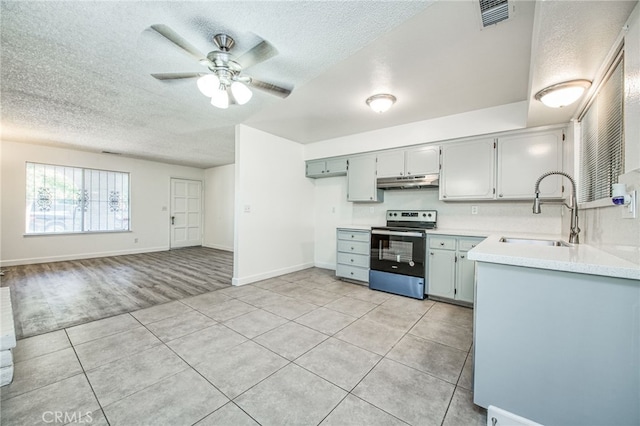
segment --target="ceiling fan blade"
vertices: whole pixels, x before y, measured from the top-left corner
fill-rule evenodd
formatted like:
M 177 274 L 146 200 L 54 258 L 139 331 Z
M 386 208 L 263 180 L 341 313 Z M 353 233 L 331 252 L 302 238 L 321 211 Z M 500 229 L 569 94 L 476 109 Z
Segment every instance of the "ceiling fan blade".
M 169 27 L 163 24 L 156 24 L 149 27 L 183 50 L 199 61 L 206 60 L 206 57 L 196 48 L 179 35 Z
M 250 78 L 252 79 L 247 83 L 251 86 L 257 89 L 265 91 L 269 93 L 280 97 L 285 98 L 291 94 L 292 89 L 285 88 L 280 86 L 258 80 L 254 78 Z
M 237 58 L 237 62 L 241 64 L 244 70 L 250 67 L 273 57 L 277 55 L 278 53 L 277 49 L 269 43 L 267 41 L 263 40 L 244 54 Z
M 172 80 L 187 79 L 201 77 L 207 73 L 157 73 L 155 74 L 151 74 L 151 76 L 157 79 L 162 81 L 167 80 Z

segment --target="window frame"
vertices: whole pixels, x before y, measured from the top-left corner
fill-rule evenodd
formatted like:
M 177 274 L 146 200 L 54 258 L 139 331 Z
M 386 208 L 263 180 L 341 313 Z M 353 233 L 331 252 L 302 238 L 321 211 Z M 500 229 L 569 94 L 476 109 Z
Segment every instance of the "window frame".
M 585 177 L 583 172 L 584 126 L 583 119 L 591 112 L 590 110 L 598 100 L 598 96 L 603 90 L 619 66 L 621 77 L 621 87 L 620 94 L 621 98 L 620 119 L 620 137 L 621 163 L 618 175 L 613 177 L 611 183 L 616 183 L 620 175 L 625 174 L 625 136 L 624 129 L 625 93 L 624 44 L 620 44 L 608 61 L 596 90 L 592 94 L 578 115 L 575 121 L 576 125 L 574 134 L 578 137 L 579 143 L 576 147 L 575 154 L 576 165 L 575 169 L 577 186 L 578 200 L 580 200 L 583 190 L 585 182 Z M 585 209 L 607 207 L 616 207 L 610 202 L 611 185 L 609 185 L 609 195 L 586 201 L 578 201 L 580 209 Z M 591 173 L 597 177 L 598 173 L 603 171 L 596 166 L 596 170 Z M 593 148 L 598 150 L 597 143 Z M 592 190 L 597 193 L 597 188 Z M 597 129 L 599 134 L 601 129 Z M 609 155 L 613 152 L 611 149 Z
M 82 167 L 32 161 L 25 161 L 25 194 L 23 208 L 24 210 L 23 237 L 42 236 L 71 235 L 114 233 L 128 233 L 132 232 L 131 210 L 131 173 L 125 171 L 101 169 L 89 167 Z M 82 214 L 81 230 L 73 231 L 60 231 L 28 232 L 29 222 L 28 217 L 29 213 L 28 209 L 29 203 L 33 203 L 35 199 L 29 199 L 29 192 L 27 186 L 29 183 L 29 164 L 36 166 L 42 166 L 57 167 L 75 170 L 81 174 L 82 178 L 82 191 L 87 191 L 87 186 L 85 183 L 85 175 L 87 171 L 92 172 L 113 173 L 126 175 L 126 186 L 127 196 L 124 200 L 123 204 L 127 211 L 125 219 L 127 224 L 127 229 L 101 229 L 93 230 L 87 229 L 87 225 L 84 210 Z M 53 203 L 59 201 L 54 198 Z M 105 202 L 101 198 L 98 202 Z M 66 199 L 61 200 L 66 202 Z

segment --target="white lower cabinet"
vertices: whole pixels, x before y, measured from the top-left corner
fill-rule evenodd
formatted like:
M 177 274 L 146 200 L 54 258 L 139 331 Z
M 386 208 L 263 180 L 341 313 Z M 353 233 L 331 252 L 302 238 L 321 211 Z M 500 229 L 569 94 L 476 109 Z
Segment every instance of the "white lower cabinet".
M 357 229 L 341 228 L 337 228 L 337 253 L 336 276 L 349 279 L 368 283 L 369 279 L 370 253 L 370 231 Z
M 433 235 L 429 235 L 427 256 L 428 276 L 427 290 L 429 296 L 440 297 L 473 304 L 474 296 L 475 262 L 467 259 L 467 251 L 476 246 L 483 238 Z

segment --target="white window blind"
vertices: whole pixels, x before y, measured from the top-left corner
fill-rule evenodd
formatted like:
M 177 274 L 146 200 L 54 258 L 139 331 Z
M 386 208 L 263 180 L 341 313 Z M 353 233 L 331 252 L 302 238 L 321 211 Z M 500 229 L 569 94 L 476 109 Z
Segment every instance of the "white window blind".
M 96 232 L 129 230 L 129 173 L 34 163 L 26 163 L 26 234 Z
M 622 53 L 612 65 L 610 73 L 591 103 L 585 111 L 581 119 L 581 144 L 579 160 L 580 170 L 578 202 L 588 202 L 611 197 L 611 185 L 617 182 L 618 176 L 624 173 L 624 143 L 623 120 L 624 89 L 623 58 Z

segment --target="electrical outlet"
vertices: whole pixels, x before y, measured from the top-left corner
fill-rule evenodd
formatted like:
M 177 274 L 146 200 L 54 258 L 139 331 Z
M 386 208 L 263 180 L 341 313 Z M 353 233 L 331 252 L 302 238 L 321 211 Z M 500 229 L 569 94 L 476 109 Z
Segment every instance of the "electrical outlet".
M 474 215 L 478 214 L 478 206 L 471 206 L 471 214 Z
M 629 193 L 630 201 L 628 205 L 623 206 L 621 217 L 624 219 L 635 219 L 638 217 L 637 212 L 638 208 L 638 204 L 637 191 L 634 190 Z
M 134 243 L 138 243 L 139 239 L 138 241 L 138 238 L 135 238 L 134 241 Z
M 247 213 L 251 213 L 251 205 L 246 204 L 248 205 L 244 205 L 244 212 Z

